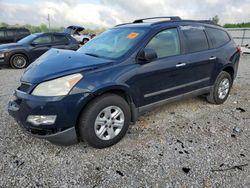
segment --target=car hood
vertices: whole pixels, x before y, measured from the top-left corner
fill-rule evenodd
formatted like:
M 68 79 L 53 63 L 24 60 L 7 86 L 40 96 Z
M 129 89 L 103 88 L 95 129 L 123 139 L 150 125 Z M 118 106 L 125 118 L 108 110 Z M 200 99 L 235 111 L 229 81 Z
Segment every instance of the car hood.
M 44 81 L 49 80 L 66 75 L 77 73 L 86 70 L 94 69 L 102 67 L 112 63 L 110 60 L 89 56 L 75 51 L 65 50 L 51 49 L 40 57 L 26 69 L 21 79 L 22 82 L 32 83 L 33 84 L 40 83 Z
M 24 47 L 20 44 L 16 43 L 9 43 L 7 44 L 1 44 L 0 46 L 0 50 L 6 50 L 19 48 Z

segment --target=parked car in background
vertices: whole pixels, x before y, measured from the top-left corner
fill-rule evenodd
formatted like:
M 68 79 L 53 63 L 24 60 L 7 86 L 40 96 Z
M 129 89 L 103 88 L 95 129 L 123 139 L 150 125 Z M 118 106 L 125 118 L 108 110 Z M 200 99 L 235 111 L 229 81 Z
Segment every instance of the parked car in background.
M 178 17 L 166 17 L 157 22 L 158 18 L 142 19 L 136 20 L 132 23 L 119 25 L 103 33 L 83 46 L 76 52 L 61 50 L 51 50 L 38 61 L 28 67 L 22 77 L 20 87 L 15 90 L 15 99 L 9 102 L 9 112 L 26 131 L 39 138 L 45 139 L 58 144 L 68 144 L 83 140 L 92 146 L 98 148 L 102 148 L 110 146 L 121 140 L 127 132 L 130 123 L 135 123 L 139 115 L 153 109 L 162 104 L 186 97 L 202 95 L 207 97 L 208 102 L 215 104 L 221 104 L 225 102 L 229 95 L 233 82 L 236 77 L 240 58 L 240 49 L 235 43 L 226 30 L 210 21 L 183 20 Z
M 73 38 L 68 34 L 64 33 L 36 33 L 28 36 L 22 39 L 16 43 L 4 44 L 0 45 L 0 65 L 10 65 L 12 68 L 21 69 L 26 67 L 35 60 L 48 50 L 51 48 L 65 49 L 72 50 L 77 50 L 79 47 L 79 43 Z
M 25 28 L 0 28 L 0 44 L 11 43 L 16 42 L 21 39 L 31 34 L 29 30 Z
M 250 48 L 249 44 L 246 44 L 245 47 L 242 48 L 242 53 L 246 54 L 250 54 Z
M 78 26 L 71 26 L 67 27 L 64 31 L 64 32 L 69 34 L 74 38 L 81 44 L 84 44 L 88 42 L 91 38 L 91 36 L 87 35 L 80 34 L 80 32 L 84 30 L 84 27 Z

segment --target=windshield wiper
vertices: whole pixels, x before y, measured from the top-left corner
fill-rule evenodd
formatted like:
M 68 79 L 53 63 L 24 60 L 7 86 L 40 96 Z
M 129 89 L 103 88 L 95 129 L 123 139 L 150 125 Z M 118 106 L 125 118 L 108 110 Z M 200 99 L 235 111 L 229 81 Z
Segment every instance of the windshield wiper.
M 100 57 L 100 56 L 95 54 L 89 53 L 84 53 L 87 55 L 95 57 Z

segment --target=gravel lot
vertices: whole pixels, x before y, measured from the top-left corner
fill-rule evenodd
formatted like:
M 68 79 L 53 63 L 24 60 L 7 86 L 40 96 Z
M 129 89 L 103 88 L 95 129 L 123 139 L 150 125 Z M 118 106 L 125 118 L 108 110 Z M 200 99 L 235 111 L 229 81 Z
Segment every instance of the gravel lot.
M 18 85 L 22 70 L 0 69 L 0 116 L 1 120 L 0 127 L 0 187 L 130 187 L 202 187 L 206 188 L 213 187 L 250 187 L 250 64 L 250 56 L 244 55 L 241 59 L 238 75 L 228 100 L 222 105 L 218 106 L 209 104 L 201 97 L 184 100 L 163 106 L 141 117 L 135 126 L 131 126 L 130 130 L 123 140 L 115 146 L 101 150 L 92 148 L 83 143 L 67 147 L 60 147 L 24 134 L 15 122 L 8 114 L 6 109 L 8 101 L 14 90 Z

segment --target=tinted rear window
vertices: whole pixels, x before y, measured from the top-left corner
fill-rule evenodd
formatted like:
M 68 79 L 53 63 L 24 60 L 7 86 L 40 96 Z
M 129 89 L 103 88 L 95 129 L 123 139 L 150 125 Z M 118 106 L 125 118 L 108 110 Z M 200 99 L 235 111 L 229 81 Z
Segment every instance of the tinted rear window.
M 225 44 L 229 41 L 230 41 L 230 39 L 228 35 L 225 31 L 219 29 L 211 28 L 206 28 L 207 33 L 210 40 L 212 44 L 213 48 L 217 48 L 224 45 Z
M 29 31 L 25 30 L 18 30 L 19 34 L 24 35 L 29 35 Z
M 201 51 L 206 50 L 208 49 L 208 45 L 207 38 L 205 34 L 204 29 L 203 27 L 183 26 L 181 26 L 181 29 L 185 38 L 185 42 L 187 53 L 192 53 Z
M 13 37 L 15 33 L 15 31 L 13 30 L 8 30 L 7 29 L 6 34 L 8 37 Z
M 66 44 L 68 41 L 67 37 L 63 35 L 54 35 L 54 42 L 57 43 L 61 43 Z

